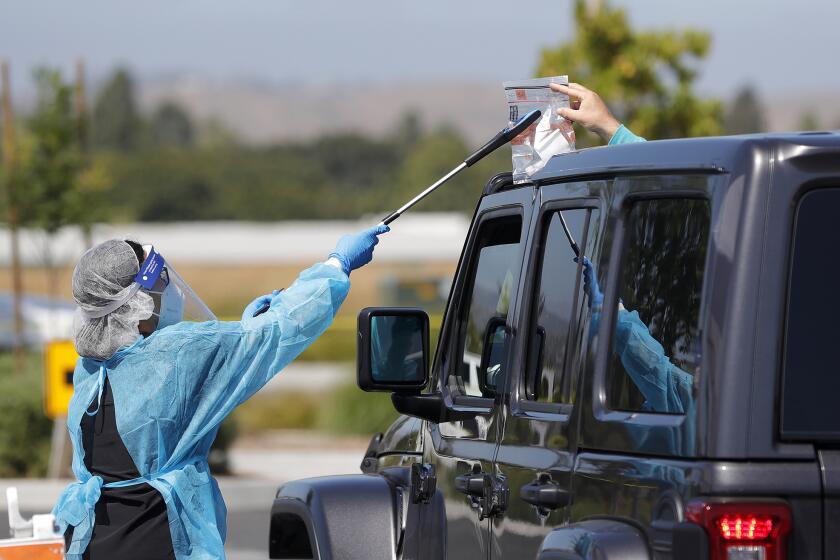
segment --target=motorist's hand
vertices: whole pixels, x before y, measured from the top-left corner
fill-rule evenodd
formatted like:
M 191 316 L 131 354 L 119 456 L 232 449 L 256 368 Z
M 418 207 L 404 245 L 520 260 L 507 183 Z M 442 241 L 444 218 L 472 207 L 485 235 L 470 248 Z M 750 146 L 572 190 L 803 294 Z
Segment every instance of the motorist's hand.
M 612 114 L 598 94 L 577 83 L 569 83 L 568 86 L 562 84 L 550 83 L 551 89 L 569 96 L 571 107 L 558 109 L 557 114 L 573 122 L 580 124 L 589 130 L 599 135 L 604 141 L 608 143 L 620 126 L 619 122 Z
M 372 260 L 374 246 L 379 243 L 378 236 L 391 230 L 388 225 L 379 225 L 352 235 L 345 235 L 340 238 L 334 250 L 328 257 L 337 259 L 340 263 L 345 273 L 349 275 L 351 271 L 367 264 Z
M 279 294 L 281 290 L 275 290 L 270 294 L 263 295 L 256 298 L 250 303 L 248 304 L 243 312 L 241 319 L 243 321 L 254 317 L 258 311 L 263 311 L 269 307 L 273 296 Z
M 583 256 L 583 263 L 584 291 L 587 296 L 590 309 L 594 307 L 596 308 L 601 306 L 603 301 L 603 294 L 600 289 L 594 267 L 588 257 Z M 578 262 L 577 256 L 573 261 Z

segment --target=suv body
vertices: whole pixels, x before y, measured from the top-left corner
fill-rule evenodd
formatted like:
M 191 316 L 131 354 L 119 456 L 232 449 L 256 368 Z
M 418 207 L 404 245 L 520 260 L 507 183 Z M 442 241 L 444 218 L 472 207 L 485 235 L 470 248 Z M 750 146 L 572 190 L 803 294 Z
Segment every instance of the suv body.
M 452 287 L 425 393 L 371 380 L 369 351 L 359 365 L 364 389 L 392 389 L 395 406 L 405 414 L 383 435 L 374 436 L 360 474 L 295 481 L 280 487 L 272 511 L 271 558 L 600 558 L 752 558 L 827 559 L 840 557 L 840 418 L 840 376 L 830 360 L 840 335 L 837 295 L 827 289 L 840 277 L 840 260 L 832 255 L 840 244 L 840 196 L 840 134 L 820 133 L 671 140 L 592 149 L 557 156 L 529 183 L 514 185 L 504 173 L 487 184 L 477 208 Z M 592 262 L 605 297 L 600 312 L 584 293 L 583 268 L 573 260 L 572 239 Z M 729 511 L 728 521 L 770 523 L 777 538 L 724 534 L 715 511 Z M 370 317 L 388 309 L 360 314 L 360 345 L 370 344 Z

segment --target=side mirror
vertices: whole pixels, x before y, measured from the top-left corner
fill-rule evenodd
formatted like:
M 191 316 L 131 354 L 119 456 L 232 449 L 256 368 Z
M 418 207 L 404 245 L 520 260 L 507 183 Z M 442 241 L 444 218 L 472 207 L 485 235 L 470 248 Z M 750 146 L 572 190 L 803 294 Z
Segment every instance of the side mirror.
M 478 376 L 479 387 L 483 396 L 495 396 L 498 383 L 504 380 L 504 364 L 507 354 L 509 339 L 509 331 L 504 317 L 493 317 L 488 322 L 485 331 L 482 353 Z
M 365 308 L 358 314 L 357 383 L 363 391 L 384 391 L 402 393 L 417 393 L 427 385 L 429 374 L 429 317 L 422 309 L 410 308 Z

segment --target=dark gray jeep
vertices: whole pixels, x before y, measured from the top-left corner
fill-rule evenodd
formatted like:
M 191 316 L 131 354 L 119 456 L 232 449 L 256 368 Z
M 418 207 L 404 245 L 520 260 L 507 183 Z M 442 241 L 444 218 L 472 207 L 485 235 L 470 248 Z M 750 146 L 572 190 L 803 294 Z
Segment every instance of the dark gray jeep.
M 453 284 L 434 359 L 430 359 L 428 317 L 421 309 L 370 308 L 359 315 L 358 379 L 362 389 L 389 391 L 402 417 L 383 435 L 374 436 L 359 474 L 294 481 L 280 487 L 271 513 L 271 558 L 361 559 L 647 559 L 788 560 L 840 558 L 840 368 L 837 364 L 840 333 L 840 133 L 814 133 L 662 141 L 586 150 L 555 157 L 529 184 L 512 184 L 509 174 L 498 175 L 484 188 Z

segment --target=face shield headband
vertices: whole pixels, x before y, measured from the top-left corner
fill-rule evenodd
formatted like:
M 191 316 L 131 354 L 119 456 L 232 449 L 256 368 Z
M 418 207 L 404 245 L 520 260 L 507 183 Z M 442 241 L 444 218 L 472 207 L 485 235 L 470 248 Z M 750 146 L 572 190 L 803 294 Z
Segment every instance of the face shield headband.
M 162 280 L 170 297 L 168 308 L 179 307 L 183 310 L 184 300 L 188 300 L 189 314 L 197 320 L 216 320 L 215 314 L 203 303 L 175 270 L 168 266 L 163 256 L 150 245 L 145 245 L 144 250 L 147 255 L 131 285 L 125 289 L 124 293 L 106 306 L 93 311 L 80 310 L 85 317 L 92 319 L 103 317 L 114 311 L 123 305 L 141 289 L 148 293 L 161 295 L 161 292 L 155 290 L 156 285 Z M 182 299 L 178 306 L 174 306 L 172 302 L 173 296 Z M 159 315 L 161 310 L 157 309 L 155 315 Z

